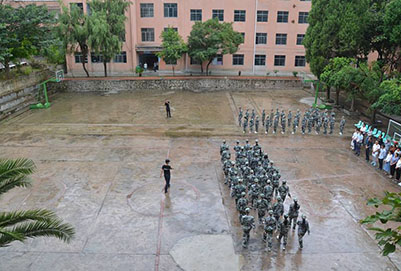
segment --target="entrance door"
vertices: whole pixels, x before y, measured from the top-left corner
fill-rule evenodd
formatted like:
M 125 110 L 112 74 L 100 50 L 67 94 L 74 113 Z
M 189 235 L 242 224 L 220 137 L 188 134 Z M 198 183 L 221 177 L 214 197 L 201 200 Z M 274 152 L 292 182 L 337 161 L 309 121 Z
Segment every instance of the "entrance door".
M 156 67 L 158 67 L 158 58 L 155 54 L 149 53 L 139 54 L 139 61 L 141 66 L 145 68 L 145 67 L 149 70 L 153 70 L 156 64 Z M 144 64 L 146 63 L 147 65 Z

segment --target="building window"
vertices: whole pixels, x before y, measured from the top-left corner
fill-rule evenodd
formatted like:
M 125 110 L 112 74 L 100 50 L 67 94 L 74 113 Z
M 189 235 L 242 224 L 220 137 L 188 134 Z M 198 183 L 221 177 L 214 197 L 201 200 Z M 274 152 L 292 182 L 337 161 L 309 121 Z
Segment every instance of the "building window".
M 153 42 L 154 40 L 154 28 L 141 28 L 142 40 L 144 42 Z
M 234 54 L 233 57 L 233 65 L 244 65 L 244 55 L 242 54 Z
M 191 57 L 190 58 L 190 64 L 193 65 L 201 65 L 201 62 L 200 61 L 195 59 Z
M 92 12 L 91 11 L 90 5 L 88 2 L 86 6 L 87 10 L 87 15 L 91 16 Z
M 237 22 L 245 22 L 246 18 L 246 11 L 244 10 L 235 10 L 234 13 L 234 21 Z
M 84 58 L 82 54 L 78 52 L 79 53 L 76 53 L 74 54 L 75 58 L 75 63 L 84 63 L 82 62 L 88 63 L 88 60 L 86 55 Z
M 114 58 L 114 62 L 117 63 L 127 63 L 127 56 L 125 50 L 124 52 L 120 52 L 120 53 L 115 55 Z
M 240 34 L 241 34 L 243 39 L 243 43 L 245 43 L 245 32 L 241 32 Z
M 176 3 L 165 3 L 164 6 L 164 17 L 178 17 L 178 8 Z
M 268 11 L 266 10 L 261 10 L 257 11 L 257 22 L 268 22 Z
M 141 3 L 140 6 L 140 16 L 143 18 L 150 17 L 154 17 L 154 4 L 152 3 Z
M 274 66 L 285 66 L 285 60 L 286 56 L 284 55 L 275 55 L 274 60 Z
M 266 55 L 255 55 L 255 66 L 265 66 L 266 62 Z
M 305 34 L 297 34 L 297 40 L 296 44 L 299 45 L 303 45 L 303 40 L 305 36 Z
M 223 65 L 223 55 L 218 55 L 213 59 L 212 64 L 215 65 Z
M 172 61 L 171 59 L 170 61 L 164 60 L 167 66 L 168 65 L 176 65 L 177 64 L 177 60 Z
M 166 31 L 170 28 L 177 32 L 178 32 L 178 28 L 174 27 L 167 27 L 163 29 L 165 30 L 163 31 Z
M 82 12 L 83 14 L 83 3 L 70 3 L 70 8 L 71 10 L 73 6 L 78 7 Z
M 267 33 L 256 33 L 256 44 L 267 44 Z
M 287 43 L 287 34 L 285 34 L 277 33 L 276 36 L 276 45 L 286 45 Z
M 312 1 L 310 0 L 299 0 L 302 1 Z
M 214 18 L 218 18 L 219 21 L 224 21 L 224 10 L 213 10 L 212 12 L 212 16 L 213 20 Z
M 301 24 L 307 24 L 308 22 L 307 20 L 308 16 L 308 12 L 299 12 L 298 23 Z
M 278 11 L 277 14 L 277 22 L 280 23 L 288 23 L 288 19 L 289 13 L 288 11 Z
M 91 54 L 91 62 L 94 63 L 103 63 L 103 56 L 102 54 L 92 53 Z
M 190 12 L 190 20 L 193 21 L 202 21 L 202 10 L 198 9 L 191 9 Z
M 305 61 L 305 56 L 295 56 L 295 67 L 305 67 L 306 59 Z

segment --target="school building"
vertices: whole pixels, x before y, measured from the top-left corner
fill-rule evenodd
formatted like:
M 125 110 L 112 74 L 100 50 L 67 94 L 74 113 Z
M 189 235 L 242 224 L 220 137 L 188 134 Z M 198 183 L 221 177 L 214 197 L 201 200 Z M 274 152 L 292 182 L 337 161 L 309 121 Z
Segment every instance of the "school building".
M 210 66 L 211 74 L 238 74 L 239 70 L 244 75 L 262 75 L 278 73 L 279 74 L 292 74 L 295 70 L 299 73 L 309 73 L 309 69 L 305 59 L 305 51 L 302 41 L 308 26 L 307 19 L 311 4 L 311 0 L 206 0 L 131 0 L 132 4 L 128 7 L 127 14 L 125 40 L 121 52 L 108 65 L 109 75 L 133 75 L 137 65 L 147 66 L 150 72 L 156 65 L 160 73 L 172 71 L 172 67 L 156 56 L 157 52 L 161 50 L 161 33 L 168 27 L 172 27 L 186 40 L 189 35 L 193 24 L 198 21 L 205 21 L 211 18 L 216 18 L 220 21 L 233 22 L 233 28 L 244 36 L 244 42 L 235 54 L 216 57 Z M 67 56 L 67 65 L 68 73 L 73 76 L 83 76 L 82 61 L 86 61 L 88 70 L 93 75 L 103 75 L 102 56 L 91 53 L 85 60 L 80 52 Z M 184 55 L 175 65 L 175 71 L 187 73 L 200 73 L 200 65 L 193 60 L 188 55 Z M 84 0 L 63 0 L 65 6 L 77 4 L 85 13 L 90 12 L 90 5 Z M 50 0 L 37 1 L 33 0 L 18 0 L 12 2 L 26 4 L 31 2 L 48 5 L 53 10 L 58 8 L 58 2 Z

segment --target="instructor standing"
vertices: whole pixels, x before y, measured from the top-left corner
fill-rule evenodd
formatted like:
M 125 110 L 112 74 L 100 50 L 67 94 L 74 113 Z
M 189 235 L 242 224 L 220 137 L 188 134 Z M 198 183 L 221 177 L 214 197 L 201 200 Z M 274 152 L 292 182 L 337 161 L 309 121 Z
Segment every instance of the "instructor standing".
M 166 112 L 167 118 L 171 118 L 170 102 L 169 100 L 168 100 L 165 101 Z
M 166 194 L 167 193 L 170 186 L 170 176 L 171 178 L 170 172 L 173 168 L 169 165 L 170 161 L 171 160 L 167 159 L 166 158 L 165 163 L 162 167 L 160 176 L 161 178 L 163 174 L 164 175 L 165 181 L 165 186 L 164 190 Z

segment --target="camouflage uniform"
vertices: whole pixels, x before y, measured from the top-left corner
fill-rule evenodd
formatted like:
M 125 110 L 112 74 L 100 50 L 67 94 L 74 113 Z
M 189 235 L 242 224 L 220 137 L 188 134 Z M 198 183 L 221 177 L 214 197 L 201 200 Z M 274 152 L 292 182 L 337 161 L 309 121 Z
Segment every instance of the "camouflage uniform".
M 344 117 L 345 116 L 343 116 L 340 122 L 340 133 L 338 134 L 342 135 L 343 133 L 343 132 L 345 125 L 346 121 Z
M 241 196 L 236 205 L 236 207 L 239 213 L 239 215 L 240 219 L 244 214 L 245 216 L 245 209 L 246 209 L 248 205 L 248 201 L 246 197 L 246 193 L 244 192 L 242 192 Z
M 284 219 L 279 221 L 278 224 L 278 228 L 279 234 L 277 237 L 277 238 L 280 244 L 281 243 L 281 239 L 283 239 L 283 250 L 285 250 L 287 243 L 289 229 L 291 225 L 290 226 L 290 222 L 288 219 L 288 215 L 284 215 Z
M 324 130 L 323 134 L 327 135 L 325 134 L 327 134 L 328 122 L 328 118 L 326 117 L 324 117 L 323 126 Z
M 259 116 L 257 116 L 255 122 L 255 133 L 258 133 L 259 125 Z
M 257 201 L 256 206 L 256 207 L 258 211 L 258 215 L 259 223 L 261 223 L 263 222 L 263 218 L 265 215 L 265 214 L 269 207 L 269 203 L 265 197 L 264 193 L 260 194 L 260 199 Z
M 270 180 L 268 180 L 266 185 L 264 187 L 263 192 L 265 196 L 265 197 L 269 203 L 272 201 L 273 195 L 273 188 L 271 184 Z
M 265 242 L 267 241 L 268 246 L 268 250 L 271 251 L 272 245 L 273 233 L 276 228 L 277 223 L 275 218 L 271 215 L 273 215 L 273 211 L 271 209 L 268 213 L 268 215 L 264 220 L 264 226 L 263 241 Z
M 264 108 L 263 110 L 262 113 L 262 126 L 265 126 L 266 113 Z
M 254 120 L 255 119 L 251 118 L 249 124 L 249 133 L 252 133 L 254 128 Z
M 296 198 L 294 198 L 292 203 L 289 208 L 288 214 L 290 221 L 290 226 L 292 222 L 293 224 L 293 230 L 295 230 L 296 225 L 300 207 Z
M 288 121 L 288 127 L 291 127 L 292 119 L 292 113 L 290 109 L 287 117 Z
M 277 114 L 274 118 L 273 130 L 273 134 L 275 134 L 277 131 L 278 124 L 279 120 L 279 116 Z
M 286 184 L 286 181 L 284 180 L 283 179 L 282 184 L 278 189 L 278 191 L 283 202 L 285 202 L 285 201 L 287 194 L 291 197 L 289 190 L 289 188 Z
M 244 118 L 243 125 L 243 133 L 246 133 L 246 130 L 248 126 L 248 119 L 246 118 Z
M 270 116 L 270 127 L 272 127 L 274 117 L 274 113 L 273 109 L 271 109 Z
M 265 129 L 265 134 L 268 134 L 269 130 L 269 128 L 271 125 L 270 117 L 268 115 L 265 120 L 265 127 L 264 125 Z
M 335 118 L 331 116 L 330 119 L 330 130 L 329 134 L 333 134 L 333 132 L 335 124 Z
M 240 128 L 242 125 L 243 112 L 240 106 L 239 108 L 238 121 Z
M 281 115 L 281 124 L 282 132 L 280 133 L 284 134 L 286 130 L 286 116 L 284 112 L 284 109 Z
M 307 216 L 303 215 L 301 221 L 300 219 L 297 223 L 298 227 L 298 235 L 299 245 L 302 250 L 303 247 L 303 238 L 306 233 L 310 234 L 310 230 L 308 220 L 307 222 L 306 217 Z
M 250 209 L 248 208 L 246 208 L 245 212 L 246 214 L 242 216 L 240 221 L 242 226 L 243 232 L 243 247 L 246 248 L 248 244 L 250 236 L 250 233 L 251 229 L 255 227 L 254 222 L 254 217 L 250 215 L 249 216 Z
M 282 215 L 283 215 L 284 211 L 284 206 L 280 197 L 277 197 L 277 201 L 273 206 L 273 214 L 276 220 L 277 222 Z

